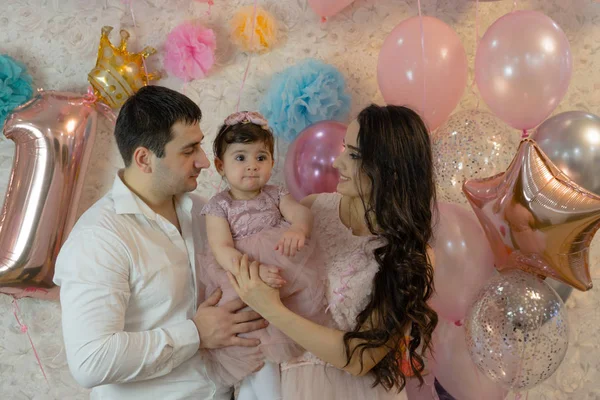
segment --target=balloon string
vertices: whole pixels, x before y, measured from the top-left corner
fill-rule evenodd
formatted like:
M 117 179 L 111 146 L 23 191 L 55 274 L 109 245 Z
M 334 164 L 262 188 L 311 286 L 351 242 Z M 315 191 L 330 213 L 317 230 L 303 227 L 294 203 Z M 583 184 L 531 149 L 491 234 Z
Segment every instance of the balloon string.
M 537 348 L 540 343 L 539 336 L 540 338 L 540 332 L 543 324 L 542 321 L 542 316 L 540 315 L 537 320 L 537 330 L 535 336 L 536 340 L 535 340 L 532 354 L 537 354 Z M 518 374 L 520 375 L 523 363 L 523 357 L 522 355 L 521 361 L 519 365 L 519 369 Z M 524 347 L 523 356 L 525 352 L 525 346 L 529 343 L 525 342 L 524 343 Z M 525 400 L 529 399 L 528 398 L 529 391 L 527 391 Z M 521 396 L 520 392 L 518 396 Z
M 523 363 L 526 350 L 528 344 L 526 339 L 524 339 L 523 344 L 523 348 L 519 359 L 519 363 L 517 369 L 516 375 L 513 379 L 512 384 L 518 383 L 523 367 Z M 519 396 L 520 399 L 520 393 L 516 392 Z
M 522 396 L 521 392 L 516 392 L 515 395 L 515 400 L 521 400 Z M 525 400 L 528 400 L 528 396 L 529 392 L 528 390 L 525 395 Z
M 528 137 L 529 137 L 529 135 L 526 129 L 524 129 L 522 130 L 522 134 L 521 138 L 524 139 Z
M 133 0 L 128 0 L 129 9 L 133 25 L 136 31 L 136 37 L 138 36 L 137 34 L 137 30 L 138 26 L 137 25 L 133 7 Z M 142 55 L 142 61 L 144 69 L 144 74 L 146 78 L 146 84 L 149 84 L 148 71 L 146 64 L 146 59 Z
M 236 106 L 236 111 L 238 113 L 241 100 L 243 90 L 247 77 L 252 58 L 252 47 L 253 39 L 255 31 L 256 16 L 257 12 L 257 0 L 255 0 L 254 3 L 251 32 L 250 39 L 249 44 L 250 42 L 250 47 L 247 64 L 244 72 Z
M 481 393 L 483 389 L 483 384 L 482 384 L 478 369 L 476 365 L 472 362 L 470 363 L 474 372 L 477 382 L 479 388 L 479 392 Z
M 26 287 L 24 290 L 25 293 L 35 292 L 39 291 L 44 293 L 48 293 L 48 290 L 42 288 L 32 287 Z
M 517 370 L 516 375 L 513 379 L 512 384 L 518 384 L 521 379 L 521 374 L 523 370 L 523 367 L 526 350 L 530 344 L 530 339 L 529 341 L 526 336 L 523 340 L 523 348 L 520 356 Z M 534 338 L 536 338 L 533 348 L 533 353 L 531 354 L 536 354 L 537 346 L 540 343 L 539 336 L 542 325 L 542 317 L 540 314 L 536 320 L 537 329 Z M 516 392 L 515 396 L 515 400 L 521 400 L 521 392 Z M 528 330 L 534 326 L 526 326 L 525 329 Z
M 88 86 L 87 93 L 83 97 L 83 103 L 90 105 L 94 104 L 97 110 L 114 125 L 116 121 L 116 117 L 114 113 L 110 107 L 102 102 L 97 102 L 98 98 L 94 92 L 93 86 Z
M 424 29 L 423 18 L 421 10 L 421 5 L 420 0 L 418 0 L 418 12 L 420 24 L 421 42 L 422 61 L 422 65 L 423 71 L 425 68 L 425 42 Z M 426 97 L 426 83 L 425 74 L 423 74 L 423 80 L 422 113 L 423 117 L 425 115 Z
M 278 174 L 279 170 L 280 158 L 281 151 L 280 150 L 280 146 L 279 135 L 275 136 L 275 150 L 276 154 L 274 158 L 275 158 L 273 170 L 274 175 Z
M 98 99 L 96 95 L 92 86 L 88 86 L 87 92 L 83 97 L 84 100 L 82 101 L 86 104 L 91 104 L 95 103 Z
M 20 314 L 20 310 L 18 304 L 17 299 L 13 297 L 12 305 L 13 303 L 13 314 L 19 326 L 22 333 L 26 333 L 31 347 L 33 351 L 39 367 L 42 373 L 47 384 L 49 385 L 49 383 L 45 372 L 39 356 L 36 349 L 31 337 L 29 333 L 27 325 L 23 324 L 20 320 L 18 316 Z
M 224 180 L 223 176 L 217 185 L 211 182 L 213 180 L 209 181 L 209 183 L 215 191 L 214 195 L 215 194 L 217 194 L 221 192 L 221 188 Z M 214 174 L 214 171 L 212 170 L 208 170 L 209 176 L 211 179 Z
M 99 102 L 100 103 L 96 103 L 96 106 L 99 112 L 108 120 L 114 125 L 116 122 L 116 117 L 114 113 L 111 108 L 107 105 Z
M 476 59 L 477 50 L 479 45 L 480 38 L 479 35 L 479 22 L 480 24 L 479 15 L 479 0 L 476 1 L 475 20 L 475 50 L 474 54 Z M 476 81 L 475 80 L 475 69 L 474 69 L 472 81 L 469 88 L 471 92 L 475 97 L 477 99 L 476 110 L 479 110 L 480 101 L 479 97 L 474 89 Z
M 424 384 L 427 386 L 429 386 L 431 390 L 431 394 L 432 400 L 440 400 L 435 387 L 435 377 L 433 381 L 430 385 L 426 380 L 424 380 Z

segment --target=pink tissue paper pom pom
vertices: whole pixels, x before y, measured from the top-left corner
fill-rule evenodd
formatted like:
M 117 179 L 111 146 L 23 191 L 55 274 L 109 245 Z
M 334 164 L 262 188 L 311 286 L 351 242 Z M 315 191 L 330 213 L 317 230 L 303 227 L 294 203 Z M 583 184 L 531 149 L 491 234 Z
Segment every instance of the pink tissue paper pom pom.
M 187 81 L 205 77 L 208 72 L 212 67 L 215 61 L 214 52 L 216 48 L 216 39 L 214 31 L 197 24 L 187 22 L 178 26 L 171 31 L 168 36 L 165 44 L 164 67 L 169 73 Z

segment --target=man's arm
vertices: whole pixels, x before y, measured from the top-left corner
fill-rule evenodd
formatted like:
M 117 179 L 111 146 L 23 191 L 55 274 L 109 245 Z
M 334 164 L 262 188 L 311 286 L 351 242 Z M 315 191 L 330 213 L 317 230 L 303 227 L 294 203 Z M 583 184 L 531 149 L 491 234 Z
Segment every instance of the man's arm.
M 124 332 L 125 315 L 130 296 L 129 271 L 131 260 L 128 250 L 112 232 L 99 228 L 94 228 L 70 237 L 61 250 L 56 264 L 55 281 L 61 288 L 62 325 L 68 363 L 72 374 L 79 384 L 87 388 L 110 383 L 122 383 L 154 378 L 165 375 L 198 352 L 200 340 L 194 321 L 188 320 L 166 327 L 139 332 Z
M 61 288 L 62 325 L 68 364 L 74 378 L 82 386 L 88 388 L 111 383 L 123 383 L 151 379 L 165 375 L 197 353 L 201 342 L 203 348 L 217 348 L 227 346 L 258 346 L 258 340 L 239 337 L 237 335 L 263 328 L 268 324 L 254 311 L 238 311 L 246 306 L 239 298 L 216 308 L 221 292 L 216 292 L 200 305 L 193 319 L 165 327 L 139 332 L 124 332 L 125 314 L 130 295 L 129 280 L 130 254 L 120 240 L 111 232 L 96 227 L 93 231 L 78 232 L 78 236 L 69 238 L 61 250 L 56 264 L 55 281 Z

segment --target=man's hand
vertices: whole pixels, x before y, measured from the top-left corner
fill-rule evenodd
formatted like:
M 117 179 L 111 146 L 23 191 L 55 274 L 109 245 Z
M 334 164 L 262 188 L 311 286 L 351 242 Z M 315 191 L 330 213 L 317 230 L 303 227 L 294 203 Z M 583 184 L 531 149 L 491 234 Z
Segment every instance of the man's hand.
M 200 348 L 209 349 L 221 348 L 228 346 L 240 346 L 249 347 L 258 346 L 261 342 L 257 339 L 241 338 L 236 334 L 246 333 L 265 328 L 269 323 L 262 319 L 259 314 L 253 311 L 236 312 L 247 306 L 239 299 L 233 300 L 218 307 L 216 307 L 222 295 L 222 291 L 218 288 L 213 294 L 200 305 L 193 319 L 200 337 Z

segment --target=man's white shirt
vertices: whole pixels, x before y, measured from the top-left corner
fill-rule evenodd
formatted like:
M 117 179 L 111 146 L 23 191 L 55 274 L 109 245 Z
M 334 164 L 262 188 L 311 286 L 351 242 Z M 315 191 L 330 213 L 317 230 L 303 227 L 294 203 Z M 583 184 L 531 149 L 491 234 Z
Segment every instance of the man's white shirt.
M 112 189 L 81 216 L 63 246 L 57 259 L 54 282 L 61 287 L 62 324 L 68 363 L 74 377 L 83 387 L 93 387 L 91 399 L 229 399 L 229 389 L 216 386 L 207 376 L 204 363 L 199 352 L 199 338 L 197 330 L 191 318 L 195 315 L 199 289 L 196 283 L 195 255 L 205 243 L 205 223 L 199 212 L 205 201 L 193 195 L 186 194 L 176 198 L 176 206 L 181 232 L 165 218 L 157 214 L 125 185 L 117 173 Z

